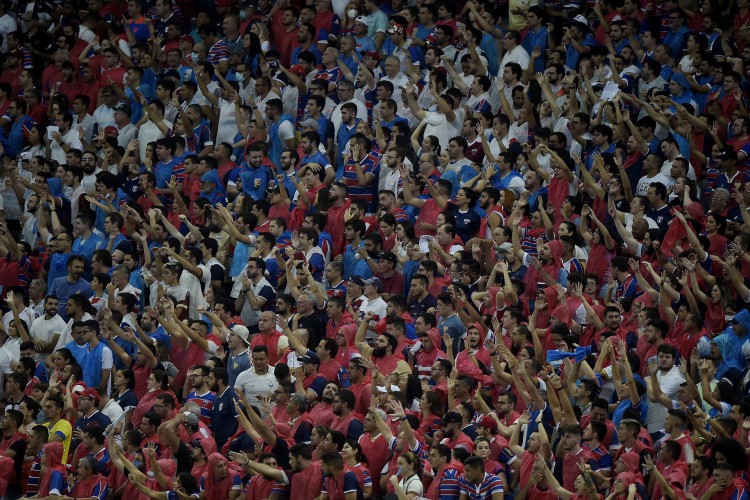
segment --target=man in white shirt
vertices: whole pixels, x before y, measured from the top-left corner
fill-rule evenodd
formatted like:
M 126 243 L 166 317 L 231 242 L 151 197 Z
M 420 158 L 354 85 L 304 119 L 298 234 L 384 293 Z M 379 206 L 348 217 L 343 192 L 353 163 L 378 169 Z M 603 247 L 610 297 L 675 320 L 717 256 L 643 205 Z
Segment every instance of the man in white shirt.
M 252 367 L 239 374 L 235 382 L 235 391 L 239 393 L 243 393 L 251 405 L 261 408 L 261 399 L 272 396 L 278 384 L 273 370 L 270 370 L 268 350 L 266 346 L 260 345 L 253 348 L 251 353 Z
M 341 107 L 348 102 L 353 102 L 357 107 L 356 119 L 367 120 L 367 109 L 363 101 L 359 100 L 354 100 L 354 83 L 344 79 L 339 81 L 337 87 L 337 93 L 340 103 L 336 106 L 331 114 L 330 119 L 334 127 L 334 135 L 337 134 L 342 121 L 341 112 Z
M 2 45 L 0 48 L 0 52 L 4 53 L 8 53 L 8 33 L 15 32 L 18 30 L 16 19 L 7 12 L 5 3 L 0 1 L 0 36 L 2 40 Z M 6 4 L 10 6 L 10 3 Z
M 504 69 L 506 64 L 512 62 L 518 63 L 524 71 L 528 68 L 530 58 L 528 53 L 521 44 L 521 34 L 517 31 L 509 31 L 504 34 L 503 41 L 504 54 L 498 72 L 498 78 L 502 78 Z
M 78 130 L 72 129 L 73 117 L 68 111 L 55 116 L 55 125 L 60 131 L 52 131 L 46 139 L 51 152 L 49 156 L 60 164 L 66 164 L 66 153 L 73 149 L 77 149 L 82 152 L 84 148 L 80 140 Z
M 393 92 L 391 98 L 398 103 L 401 99 L 402 88 L 405 88 L 409 81 L 409 80 L 405 74 L 401 72 L 401 64 L 399 59 L 394 56 L 388 56 L 385 61 L 385 74 L 381 79 L 381 81 L 390 81 L 393 85 Z
M 127 148 L 129 144 L 135 137 L 138 132 L 135 126 L 130 122 L 133 113 L 132 108 L 129 104 L 121 103 L 114 109 L 114 117 L 118 146 L 123 148 Z M 105 127 L 105 129 L 105 135 L 107 132 Z
M 110 87 L 105 87 L 101 89 L 102 103 L 94 112 L 92 116 L 94 120 L 98 125 L 98 129 L 103 130 L 106 126 L 115 126 L 115 121 L 114 117 L 115 109 L 118 103 L 118 94 Z
M 150 142 L 154 142 L 165 137 L 161 127 L 150 118 L 153 115 L 156 120 L 161 122 L 166 129 L 171 129 L 172 123 L 164 119 L 164 115 L 165 109 L 164 104 L 160 101 L 154 100 L 148 106 L 153 114 L 144 114 L 145 122 L 141 124 L 138 132 L 139 150 L 141 162 L 145 158 L 146 148 Z
M 66 329 L 66 323 L 58 313 L 58 308 L 59 302 L 57 297 L 53 296 L 47 296 L 44 302 L 44 315 L 40 316 L 31 324 L 30 331 L 30 336 L 38 352 L 43 353 L 50 353 L 56 344 L 60 334 Z

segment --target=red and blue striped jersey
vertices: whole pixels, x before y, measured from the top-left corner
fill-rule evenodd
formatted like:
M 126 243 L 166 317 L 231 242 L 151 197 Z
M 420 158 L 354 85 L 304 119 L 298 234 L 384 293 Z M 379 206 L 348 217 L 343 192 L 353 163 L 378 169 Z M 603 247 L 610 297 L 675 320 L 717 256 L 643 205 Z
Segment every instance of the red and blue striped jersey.
M 40 450 L 35 457 L 32 464 L 27 480 L 27 485 L 26 492 L 27 496 L 33 496 L 38 493 L 39 489 L 41 470 L 41 457 L 43 450 Z
M 191 391 L 187 396 L 186 403 L 193 402 L 197 404 L 201 409 L 201 419 L 207 426 L 211 426 L 212 411 L 216 395 L 214 392 L 210 391 L 202 395 L 198 395 L 195 391 Z
M 229 47 L 225 40 L 221 39 L 211 47 L 209 51 L 207 56 L 207 60 L 213 65 L 217 65 L 220 61 L 229 59 Z
M 439 488 L 439 500 L 455 500 L 459 495 L 460 490 L 459 481 L 460 474 L 457 468 L 450 467 L 446 467 L 441 474 L 441 480 Z
M 479 485 L 469 482 L 463 475 L 458 479 L 460 493 L 468 496 L 469 500 L 485 500 L 491 498 L 494 493 L 503 493 L 504 491 L 503 485 L 501 480 L 497 475 L 486 473 L 482 481 Z
M 105 447 L 100 450 L 99 452 L 92 454 L 93 458 L 98 461 L 99 467 L 99 473 L 108 478 L 112 468 L 112 463 L 107 448 Z
M 370 174 L 374 177 L 370 185 L 362 186 L 357 178 L 354 159 L 350 159 L 345 166 L 342 182 L 347 186 L 349 196 L 352 201 L 359 200 L 363 200 L 372 206 L 377 190 L 377 180 L 380 168 L 380 156 L 371 152 L 359 163 L 364 175 Z

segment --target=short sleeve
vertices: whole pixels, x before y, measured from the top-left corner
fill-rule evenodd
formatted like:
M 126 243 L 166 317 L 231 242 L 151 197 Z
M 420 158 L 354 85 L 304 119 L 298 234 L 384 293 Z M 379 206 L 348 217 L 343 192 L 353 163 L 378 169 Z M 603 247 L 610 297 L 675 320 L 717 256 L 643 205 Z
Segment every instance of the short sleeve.
M 292 124 L 288 121 L 283 121 L 280 125 L 278 131 L 278 135 L 281 140 L 285 141 L 293 137 L 294 137 L 294 128 Z
M 359 488 L 358 482 L 355 474 L 350 471 L 345 474 L 343 484 L 343 492 L 345 493 L 356 492 Z

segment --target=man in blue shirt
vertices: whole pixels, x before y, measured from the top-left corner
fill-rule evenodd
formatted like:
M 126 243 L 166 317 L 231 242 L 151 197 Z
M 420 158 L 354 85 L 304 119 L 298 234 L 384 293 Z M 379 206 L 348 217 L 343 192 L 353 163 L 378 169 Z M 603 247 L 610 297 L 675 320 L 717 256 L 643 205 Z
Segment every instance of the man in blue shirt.
M 542 23 L 544 15 L 544 9 L 539 6 L 530 6 L 526 14 L 527 29 L 522 32 L 522 40 L 521 44 L 530 56 L 535 48 L 539 48 L 541 52 L 539 56 L 534 61 L 534 72 L 544 72 L 546 65 L 546 51 L 548 43 L 548 30 Z
M 106 247 L 106 243 L 102 237 L 91 230 L 93 230 L 96 214 L 90 210 L 84 210 L 79 213 L 75 220 L 74 230 L 80 235 L 73 243 L 73 253 L 80 255 L 85 259 L 85 271 L 88 275 L 91 269 L 91 262 L 94 252 L 99 249 Z
M 263 152 L 260 144 L 254 144 L 249 147 L 249 153 L 246 161 L 241 167 L 240 176 L 242 183 L 243 193 L 255 200 L 265 199 L 266 191 L 270 177 L 270 169 L 263 165 Z
M 96 425 L 105 430 L 110 424 L 111 420 L 97 409 L 100 399 L 100 393 L 94 388 L 89 387 L 80 394 L 78 400 L 78 411 L 82 414 L 75 422 L 73 427 L 75 440 L 82 440 L 84 431 L 91 425 Z
M 319 147 L 321 137 L 319 132 L 313 131 L 307 131 L 302 133 L 300 140 L 300 147 L 304 155 L 300 161 L 300 167 L 310 163 L 317 163 L 325 169 L 325 183 L 329 183 L 335 179 L 336 173 L 331 164 L 331 162 L 327 156 L 320 152 Z M 332 131 L 333 125 L 327 120 L 326 127 L 330 126 Z M 320 96 L 312 96 L 312 98 L 320 98 Z M 326 151 L 331 151 L 327 146 Z
M 82 278 L 84 272 L 85 260 L 82 256 L 73 254 L 69 257 L 66 263 L 68 272 L 66 276 L 55 279 L 49 291 L 49 295 L 54 295 L 58 297 L 59 301 L 58 314 L 67 322 L 69 318 L 66 313 L 65 308 L 69 297 L 79 293 L 88 298 L 93 295 L 93 291 L 89 283 Z
M 34 123 L 32 119 L 26 115 L 27 109 L 27 105 L 25 101 L 21 99 L 14 99 L 7 109 L 12 124 L 6 140 L 4 133 L 0 133 L 0 143 L 6 155 L 11 157 L 15 157 L 20 153 L 24 143 L 24 137 L 27 137 Z
M 691 32 L 685 25 L 685 13 L 680 9 L 676 9 L 669 13 L 669 30 L 663 38 L 662 43 L 670 49 L 672 57 L 676 60 L 681 59 L 686 45 L 688 36 Z
M 588 31 L 588 24 L 586 18 L 580 14 L 575 16 L 569 28 L 566 29 L 569 36 L 569 43 L 566 50 L 565 64 L 567 68 L 573 70 L 577 69 L 579 60 L 581 56 L 589 53 L 592 47 L 596 46 L 596 41 L 592 35 Z
M 456 312 L 453 302 L 453 297 L 451 293 L 446 292 L 441 294 L 437 297 L 439 318 L 437 327 L 438 331 L 449 336 L 453 341 L 453 352 L 457 353 L 463 350 L 464 338 L 466 334 L 466 328 Z
M 217 446 L 219 450 L 236 431 L 238 425 L 234 403 L 235 394 L 233 387 L 229 383 L 229 376 L 226 368 L 219 367 L 212 370 L 209 375 L 208 382 L 211 389 L 216 395 L 213 402 L 211 424 L 213 435 L 216 441 Z M 240 337 L 238 341 L 245 343 Z
M 155 152 L 158 162 L 153 169 L 156 181 L 156 188 L 168 194 L 167 186 L 172 176 L 178 175 L 178 183 L 185 182 L 182 178 L 184 175 L 184 168 L 180 166 L 178 162 L 174 157 L 176 150 L 176 144 L 174 138 L 161 138 L 156 143 L 156 148 Z

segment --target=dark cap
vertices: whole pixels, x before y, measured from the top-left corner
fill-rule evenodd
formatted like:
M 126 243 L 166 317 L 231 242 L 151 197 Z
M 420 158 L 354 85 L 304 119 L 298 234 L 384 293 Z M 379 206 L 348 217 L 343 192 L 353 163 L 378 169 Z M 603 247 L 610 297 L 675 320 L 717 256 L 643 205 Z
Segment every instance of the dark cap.
M 371 285 L 375 288 L 377 292 L 382 292 L 383 288 L 383 286 L 382 281 L 378 278 L 370 278 L 365 280 L 364 281 L 365 285 Z
M 353 283 L 361 287 L 364 287 L 365 283 L 365 282 L 361 276 L 357 275 L 349 277 L 349 282 Z
M 115 111 L 120 111 L 126 114 L 127 116 L 132 117 L 133 113 L 132 108 L 129 104 L 123 103 L 122 103 L 115 107 Z
M 463 419 L 461 415 L 458 412 L 452 411 L 445 413 L 442 419 L 443 424 L 456 423 L 462 423 Z
M 314 353 L 310 351 L 308 351 L 306 355 L 299 358 L 299 361 L 304 364 L 314 364 L 319 366 L 321 363 L 319 357 Z
M 732 160 L 737 161 L 738 157 L 737 153 L 733 150 L 733 149 L 729 148 L 724 150 L 717 154 L 715 158 L 717 159 L 724 160 Z
M 384 251 L 379 254 L 379 259 L 384 259 L 389 261 L 393 263 L 397 263 L 398 261 L 397 257 L 394 252 L 388 251 Z

